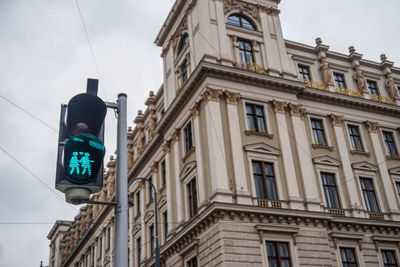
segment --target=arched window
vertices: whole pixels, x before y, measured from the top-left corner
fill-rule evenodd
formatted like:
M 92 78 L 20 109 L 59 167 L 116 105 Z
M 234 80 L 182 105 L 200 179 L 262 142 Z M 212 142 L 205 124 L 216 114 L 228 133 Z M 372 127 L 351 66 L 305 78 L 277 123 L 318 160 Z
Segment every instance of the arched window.
M 238 14 L 233 14 L 228 17 L 227 23 L 231 25 L 239 27 L 250 30 L 256 30 L 256 27 L 252 21 L 246 17 L 242 15 Z
M 178 46 L 177 55 L 181 54 L 180 53 L 186 45 L 188 43 L 189 39 L 189 37 L 187 33 L 184 33 L 181 38 Z

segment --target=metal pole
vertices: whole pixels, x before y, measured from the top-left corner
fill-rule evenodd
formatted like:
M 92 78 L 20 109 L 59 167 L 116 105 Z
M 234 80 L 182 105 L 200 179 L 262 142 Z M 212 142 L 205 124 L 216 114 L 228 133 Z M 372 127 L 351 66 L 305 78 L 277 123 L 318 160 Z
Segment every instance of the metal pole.
M 127 165 L 127 95 L 122 93 L 118 94 L 118 118 L 117 141 L 117 155 L 116 178 L 116 202 L 117 204 L 115 208 L 115 267 L 128 267 L 128 181 L 127 177 L 128 172 Z
M 159 228 L 158 221 L 158 214 L 157 199 L 157 195 L 155 186 L 149 181 L 153 187 L 154 193 L 154 210 L 155 228 L 155 267 L 160 267 L 160 259 L 159 242 L 159 237 L 158 226 Z

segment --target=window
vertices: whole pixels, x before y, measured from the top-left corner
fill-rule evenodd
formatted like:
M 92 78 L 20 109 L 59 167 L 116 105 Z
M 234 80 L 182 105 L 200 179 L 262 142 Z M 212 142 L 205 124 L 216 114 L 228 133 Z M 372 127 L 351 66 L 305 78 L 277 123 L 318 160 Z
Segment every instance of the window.
M 289 244 L 285 242 L 267 241 L 266 242 L 268 261 L 268 266 L 273 267 L 292 267 L 291 262 L 289 250 Z
M 379 212 L 379 209 L 375 193 L 373 184 L 373 180 L 368 178 L 360 178 L 360 181 L 363 195 L 366 207 L 367 212 Z
M 168 233 L 168 214 L 166 210 L 163 214 L 163 220 L 164 236 L 164 242 L 166 242 Z
M 259 105 L 252 104 L 246 103 L 246 113 L 249 130 L 259 132 L 266 133 L 265 117 L 264 114 L 263 106 Z
M 355 150 L 360 151 L 364 151 L 359 130 L 359 127 L 354 125 L 348 125 L 348 129 L 351 143 L 352 148 Z
M 341 208 L 340 202 L 338 196 L 336 184 L 334 174 L 330 173 L 321 173 L 321 177 L 325 196 L 326 204 L 328 208 Z
M 136 241 L 137 255 L 137 263 L 138 265 L 136 266 L 140 266 L 141 262 L 141 237 L 139 237 L 139 239 L 138 237 Z
M 341 259 L 342 261 L 343 267 L 357 267 L 358 265 L 356 257 L 354 248 L 348 248 L 342 247 L 344 248 L 340 248 Z
M 345 80 L 344 79 L 344 75 L 342 74 L 334 73 L 334 79 L 336 87 L 343 88 L 343 89 L 346 88 Z
M 400 86 L 397 87 L 398 93 L 399 97 L 400 95 Z
M 276 200 L 278 199 L 276 189 L 275 179 L 274 174 L 273 167 L 272 163 L 263 162 L 257 161 L 252 161 L 252 163 L 256 193 L 257 198 Z
M 162 186 L 166 186 L 166 164 L 164 159 L 161 163 L 161 180 Z
M 374 81 L 367 80 L 367 85 L 369 92 L 371 95 L 375 95 L 378 96 L 379 94 L 378 90 L 377 83 Z
M 185 151 L 187 152 L 191 150 L 193 146 L 192 133 L 192 126 L 190 121 L 185 127 L 184 129 L 185 147 Z
M 229 16 L 227 22 L 228 24 L 250 30 L 256 30 L 256 28 L 254 24 L 249 19 L 242 15 L 236 14 L 234 14 Z
M 395 255 L 395 251 L 393 250 L 381 250 L 382 259 L 384 266 L 385 267 L 398 267 L 397 261 Z
M 107 250 L 109 250 L 111 246 L 111 227 L 108 227 L 107 230 Z
M 396 182 L 396 185 L 399 197 L 400 199 L 400 182 Z
M 181 65 L 180 67 L 182 78 L 182 83 L 185 83 L 188 79 L 188 73 L 187 64 L 187 60 L 185 59 Z
M 136 194 L 136 215 L 139 216 L 140 214 L 140 209 L 141 211 L 140 204 L 140 192 L 139 190 Z
M 252 45 L 250 41 L 241 39 L 238 39 L 239 52 L 239 56 L 240 62 L 245 63 L 254 63 L 253 52 Z
M 186 45 L 188 43 L 189 39 L 189 37 L 187 33 L 184 33 L 181 38 L 178 46 L 177 55 L 181 54 L 180 53 Z
M 298 68 L 300 79 L 307 81 L 311 81 L 310 70 L 308 66 L 300 65 L 298 65 Z
M 103 240 L 102 236 L 100 236 L 99 241 L 99 257 L 102 257 L 103 249 Z
M 398 154 L 396 146 L 394 139 L 393 132 L 386 131 L 382 131 L 382 133 L 386 148 L 388 154 L 391 155 L 396 155 Z
M 198 265 L 197 261 L 197 257 L 194 257 L 192 258 L 186 262 L 186 267 L 197 267 Z
M 153 180 L 152 182 L 152 177 L 149 177 L 148 179 L 150 182 L 151 183 L 147 183 L 148 187 L 148 201 L 149 199 L 148 203 L 150 203 L 153 199 L 153 189 L 152 184 Z
M 189 217 L 192 217 L 196 215 L 197 213 L 198 208 L 197 203 L 197 196 L 196 179 L 194 178 L 187 184 L 188 196 L 189 213 Z
M 311 118 L 311 124 L 314 141 L 316 144 L 327 145 L 327 144 L 323 127 L 323 121 L 320 119 Z
M 154 225 L 152 225 L 154 224 L 150 225 L 149 229 L 150 245 L 150 255 L 152 256 L 154 252 L 154 243 L 155 245 L 154 240 Z

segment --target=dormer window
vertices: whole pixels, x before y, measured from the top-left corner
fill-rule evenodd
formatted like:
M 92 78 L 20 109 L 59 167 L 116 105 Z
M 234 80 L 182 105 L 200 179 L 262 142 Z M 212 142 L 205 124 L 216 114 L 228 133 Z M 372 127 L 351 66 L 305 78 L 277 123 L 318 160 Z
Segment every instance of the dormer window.
M 177 55 L 179 55 L 188 42 L 189 41 L 189 37 L 187 33 L 184 33 L 181 38 L 178 46 Z
M 251 20 L 244 16 L 239 14 L 233 14 L 229 16 L 227 22 L 228 24 L 246 29 L 255 31 L 256 30 L 256 26 L 251 21 Z

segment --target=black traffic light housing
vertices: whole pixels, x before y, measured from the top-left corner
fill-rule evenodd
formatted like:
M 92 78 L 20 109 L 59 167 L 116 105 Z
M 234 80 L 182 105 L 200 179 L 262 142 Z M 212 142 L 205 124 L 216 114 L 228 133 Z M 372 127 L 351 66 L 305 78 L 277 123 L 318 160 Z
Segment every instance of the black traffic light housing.
M 107 110 L 105 103 L 97 96 L 97 80 L 88 79 L 88 92 L 74 96 L 67 105 L 62 105 L 61 110 L 59 139 L 57 160 L 56 181 L 56 188 L 66 194 L 66 198 L 68 202 L 72 202 L 71 198 L 87 199 L 91 194 L 101 191 L 103 184 L 103 160 L 105 152 L 104 143 L 104 121 Z

